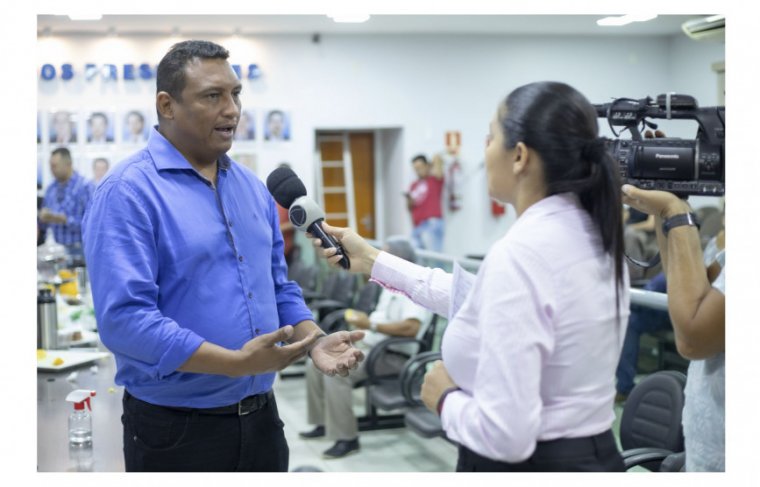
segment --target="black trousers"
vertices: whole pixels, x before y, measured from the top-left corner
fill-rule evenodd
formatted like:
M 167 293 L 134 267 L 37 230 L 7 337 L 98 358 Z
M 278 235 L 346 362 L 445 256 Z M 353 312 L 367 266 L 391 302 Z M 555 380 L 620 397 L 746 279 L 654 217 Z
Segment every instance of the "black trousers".
M 603 433 L 589 437 L 560 439 L 538 443 L 535 452 L 526 460 L 519 463 L 509 463 L 492 460 L 482 456 L 465 447 L 460 445 L 457 467 L 457 472 L 569 472 L 573 471 L 596 472 L 621 472 L 625 471 L 622 458 L 617 448 L 613 433 L 609 430 Z
M 284 472 L 288 471 L 289 451 L 273 393 L 261 408 L 246 415 L 230 414 L 217 415 L 205 414 L 200 410 L 179 410 L 151 404 L 133 397 L 125 390 L 122 416 L 125 466 L 127 472 L 140 471 L 189 472 L 233 471 L 256 472 Z

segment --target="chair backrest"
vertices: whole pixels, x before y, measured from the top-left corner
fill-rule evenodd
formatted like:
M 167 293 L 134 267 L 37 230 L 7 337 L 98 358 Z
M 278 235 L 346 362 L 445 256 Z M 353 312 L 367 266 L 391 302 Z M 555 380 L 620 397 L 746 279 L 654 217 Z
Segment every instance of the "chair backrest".
M 348 305 L 350 303 L 356 284 L 356 280 L 354 276 L 344 271 L 334 271 L 327 274 L 323 282 L 321 290 L 322 299 L 329 299 L 344 302 Z
M 624 450 L 646 447 L 661 448 L 675 452 L 684 451 L 684 442 L 681 421 L 684 404 L 684 389 L 687 376 L 677 371 L 668 370 L 656 372 L 646 377 L 634 387 L 627 399 L 622 414 L 620 426 L 620 437 L 621 445 Z
M 423 343 L 420 347 L 419 353 L 426 352 L 432 350 L 436 334 L 436 329 L 440 319 L 437 314 L 433 313 L 429 323 L 423 333 L 419 336 L 419 340 Z
M 303 291 L 304 290 L 315 291 L 317 283 L 318 267 L 314 266 L 308 266 L 298 261 L 289 267 L 289 279 L 295 281 Z
M 370 281 L 365 284 L 357 294 L 353 307 L 355 309 L 370 314 L 375 308 L 382 290 L 382 288 L 379 284 Z

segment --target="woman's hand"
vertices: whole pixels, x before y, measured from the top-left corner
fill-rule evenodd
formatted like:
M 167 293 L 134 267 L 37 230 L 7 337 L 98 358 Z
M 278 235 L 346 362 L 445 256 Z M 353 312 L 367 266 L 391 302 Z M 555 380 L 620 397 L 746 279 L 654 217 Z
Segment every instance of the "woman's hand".
M 442 361 L 435 362 L 430 370 L 425 375 L 421 390 L 421 398 L 426 407 L 438 415 L 437 406 L 442 394 L 448 389 L 457 387 L 449 375 Z
M 668 192 L 655 190 L 646 190 L 640 189 L 628 184 L 622 185 L 623 203 L 624 203 L 642 212 L 653 215 L 665 219 L 678 214 L 691 212 L 691 210 L 687 202 Z
M 351 264 L 348 270 L 353 273 L 370 274 L 376 258 L 380 251 L 369 244 L 353 230 L 347 228 L 333 227 L 323 222 L 321 224 L 323 230 L 335 238 L 342 246 L 348 255 L 350 259 Z M 336 248 L 324 249 L 321 248 L 321 240 L 308 233 L 307 236 L 312 239 L 313 244 L 317 249 L 317 253 L 321 253 L 327 260 L 329 264 L 336 268 L 341 268 L 338 263 L 343 257 L 336 254 Z

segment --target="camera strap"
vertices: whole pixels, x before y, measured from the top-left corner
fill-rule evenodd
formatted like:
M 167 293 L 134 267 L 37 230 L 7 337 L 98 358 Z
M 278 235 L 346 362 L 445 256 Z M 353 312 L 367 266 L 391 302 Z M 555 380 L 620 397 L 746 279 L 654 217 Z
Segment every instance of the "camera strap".
M 631 257 L 627 254 L 625 254 L 626 259 L 630 262 L 639 267 L 646 269 L 653 267 L 659 264 L 661 260 L 659 251 L 651 260 L 647 261 L 639 260 L 635 258 Z

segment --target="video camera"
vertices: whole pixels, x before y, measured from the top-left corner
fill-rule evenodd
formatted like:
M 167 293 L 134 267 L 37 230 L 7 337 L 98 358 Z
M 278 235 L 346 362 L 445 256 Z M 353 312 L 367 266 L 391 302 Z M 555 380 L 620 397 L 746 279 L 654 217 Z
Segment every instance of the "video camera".
M 620 137 L 614 127 L 623 127 L 631 133 L 631 139 L 613 139 L 607 142 L 607 150 L 619 164 L 623 182 L 648 190 L 653 189 L 667 191 L 682 197 L 690 195 L 721 196 L 725 193 L 724 159 L 725 145 L 725 107 L 710 107 L 698 108 L 697 102 L 692 96 L 676 94 L 661 94 L 654 100 L 650 97 L 638 100 L 626 98 L 619 98 L 610 103 L 594 105 L 598 117 L 607 119 L 615 137 Z M 640 125 L 656 130 L 657 126 L 648 119 L 691 119 L 698 121 L 699 127 L 695 140 L 667 138 L 641 139 Z

